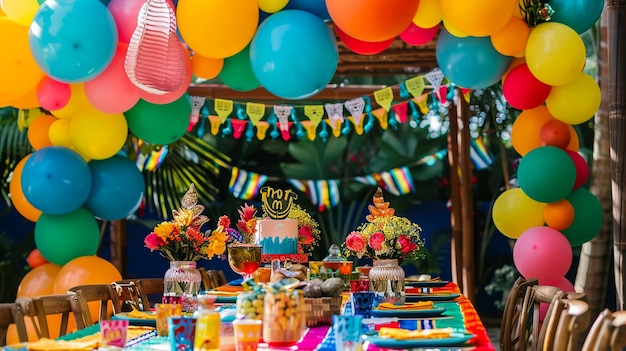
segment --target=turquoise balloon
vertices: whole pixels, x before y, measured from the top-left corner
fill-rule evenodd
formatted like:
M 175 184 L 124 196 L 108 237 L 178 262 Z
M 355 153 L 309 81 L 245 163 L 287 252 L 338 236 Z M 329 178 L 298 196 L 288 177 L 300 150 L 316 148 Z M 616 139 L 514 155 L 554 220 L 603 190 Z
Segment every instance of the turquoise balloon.
M 604 8 L 605 0 L 550 0 L 549 4 L 555 12 L 551 17 L 550 21 L 564 24 L 574 29 L 577 33 L 581 34 L 592 28 L 599 19 Z
M 92 178 L 92 189 L 85 203 L 85 207 L 96 217 L 106 220 L 116 220 L 124 218 L 135 211 L 139 206 L 144 194 L 145 185 L 143 176 L 134 162 L 121 155 L 115 155 L 105 160 L 93 160 L 89 162 Z
M 61 215 L 54 215 L 43 213 L 36 222 L 34 235 L 36 247 L 38 248 L 44 258 L 50 262 L 61 266 L 78 257 L 95 255 L 98 249 L 100 241 L 99 227 L 96 220 L 92 214 L 82 206 L 75 211 Z
M 330 15 L 327 8 L 325 0 L 290 0 L 284 9 L 284 10 L 291 9 L 306 11 L 315 15 L 321 19 L 327 21 L 331 19 Z
M 283 10 L 270 16 L 260 25 L 251 43 L 250 55 L 253 72 L 259 81 L 270 93 L 285 99 L 303 99 L 314 95 L 326 87 L 333 77 L 338 63 L 338 50 L 335 36 L 326 23 L 311 13 L 299 10 Z
M 250 55 L 250 47 L 249 45 L 234 56 L 224 59 L 224 65 L 218 76 L 221 81 L 231 89 L 239 91 L 250 91 L 259 87 L 260 83 L 255 76 L 251 66 Z
M 566 198 L 574 208 L 574 219 L 571 225 L 561 232 L 567 237 L 572 247 L 581 245 L 593 239 L 600 232 L 603 222 L 603 212 L 601 204 L 597 197 L 585 188 L 578 188 L 570 193 Z
M 29 31 L 29 42 L 32 54 L 38 64 L 47 75 L 59 81 L 67 83 L 76 83 L 89 81 L 104 71 L 111 62 L 116 50 L 118 38 L 116 25 L 113 17 L 104 4 L 97 0 L 50 0 L 43 3 L 35 15 Z
M 88 165 L 80 155 L 74 151 L 60 146 L 50 146 L 35 151 L 25 163 L 22 171 L 21 184 L 24 195 L 30 204 L 44 213 L 60 215 L 71 212 L 82 206 L 88 197 L 92 184 L 91 174 Z
M 500 54 L 493 46 L 489 37 L 470 37 L 460 38 L 450 34 L 446 29 L 440 32 L 436 47 L 436 58 L 440 68 L 448 79 L 457 85 L 466 88 L 477 89 L 481 89 L 489 87 L 497 83 L 502 77 L 508 68 L 511 61 L 512 57 Z
M 565 151 L 557 147 L 549 146 L 534 148 L 522 158 L 518 167 L 518 180 L 520 187 L 528 197 L 537 201 L 547 203 L 554 202 L 563 199 L 572 191 L 576 178 L 576 169 L 573 161 Z
M 168 104 L 153 104 L 142 99 L 134 106 L 124 114 L 127 120 L 129 128 L 137 137 L 149 143 L 163 145 L 172 143 L 179 139 L 185 133 L 190 122 L 191 104 L 190 106 L 189 96 L 186 92 L 180 98 L 173 102 Z

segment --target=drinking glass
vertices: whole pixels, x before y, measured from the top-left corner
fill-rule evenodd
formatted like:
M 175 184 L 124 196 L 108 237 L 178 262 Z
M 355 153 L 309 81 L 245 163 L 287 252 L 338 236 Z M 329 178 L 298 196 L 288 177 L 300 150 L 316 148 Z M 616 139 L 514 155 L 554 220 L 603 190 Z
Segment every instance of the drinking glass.
M 231 269 L 235 272 L 243 276 L 244 280 L 251 279 L 261 263 L 261 253 L 262 245 L 258 244 L 236 243 L 228 246 L 228 259 Z

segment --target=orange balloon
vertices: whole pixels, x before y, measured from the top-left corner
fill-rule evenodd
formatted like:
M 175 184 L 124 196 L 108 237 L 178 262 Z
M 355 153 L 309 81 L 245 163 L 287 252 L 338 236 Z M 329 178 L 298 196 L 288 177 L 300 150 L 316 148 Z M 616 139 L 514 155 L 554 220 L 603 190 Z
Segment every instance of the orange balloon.
M 95 256 L 82 256 L 74 259 L 65 264 L 57 276 L 54 283 L 54 294 L 64 294 L 71 288 L 75 286 L 89 284 L 106 284 L 122 279 L 120 272 L 112 263 L 102 258 Z
M 7 345 L 18 344 L 20 342 L 15 324 L 11 324 L 8 328 L 6 337 L 6 341 Z M 28 341 L 31 342 L 38 340 L 36 330 L 34 326 L 31 318 L 25 318 L 25 324 L 28 337 Z
M 49 132 L 50 126 L 58 119 L 53 116 L 46 114 L 42 114 L 33 121 L 29 126 L 27 135 L 30 143 L 32 147 L 36 150 L 49 146 L 53 145 L 49 137 Z
M 542 146 L 542 143 L 540 137 L 540 131 L 544 124 L 554 119 L 544 104 L 531 110 L 525 110 L 521 113 L 519 115 L 513 124 L 511 134 L 511 138 L 514 149 L 522 156 L 535 148 Z
M 191 65 L 193 74 L 201 78 L 208 79 L 216 78 L 223 68 L 224 62 L 224 58 L 210 58 L 194 53 L 191 59 Z
M 50 262 L 48 261 L 43 257 L 38 249 L 33 249 L 28 255 L 26 260 L 28 264 L 31 268 L 35 268 L 42 265 Z
M 58 265 L 50 263 L 46 263 L 33 269 L 26 274 L 18 286 L 17 297 L 33 297 L 53 294 L 55 280 L 62 267 Z
M 566 149 L 569 150 L 577 152 L 579 151 L 579 139 L 578 135 L 573 127 L 574 126 L 568 125 L 568 128 L 570 132 L 570 140 L 569 144 Z
M 32 109 L 40 107 L 40 104 L 37 98 L 36 89 L 16 99 L 10 100 L 9 105 L 15 108 L 22 109 Z
M 360 0 L 357 7 L 354 2 L 343 0 L 326 0 L 327 9 L 334 24 L 351 37 L 366 42 L 379 42 L 388 40 L 398 35 L 408 28 L 416 14 L 419 4 L 419 0 Z
M 504 27 L 490 36 L 491 41 L 495 49 L 500 53 L 507 56 L 513 56 L 524 52 L 527 40 L 530 33 L 530 29 L 525 21 L 519 17 L 512 16 Z
M 21 178 L 24 165 L 31 154 L 29 154 L 22 159 L 16 166 L 13 171 L 13 175 L 9 184 L 9 189 L 13 205 L 20 214 L 27 219 L 33 222 L 37 221 L 42 212 L 31 204 L 25 197 L 21 185 Z
M 513 11 L 517 4 L 517 0 L 440 0 L 439 3 L 443 14 L 443 18 L 450 22 L 454 27 L 471 36 L 482 37 L 491 35 L 504 27 L 509 20 L 513 15 Z
M 572 223 L 574 219 L 575 213 L 573 205 L 566 199 L 561 200 L 547 204 L 544 209 L 544 218 L 547 225 L 557 230 L 563 230 L 569 227 Z

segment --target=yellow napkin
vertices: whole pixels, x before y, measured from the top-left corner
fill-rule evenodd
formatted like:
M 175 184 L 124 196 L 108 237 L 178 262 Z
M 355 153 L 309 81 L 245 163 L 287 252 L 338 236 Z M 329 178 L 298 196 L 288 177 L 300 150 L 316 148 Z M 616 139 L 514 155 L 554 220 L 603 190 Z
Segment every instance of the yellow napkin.
M 423 301 L 421 302 L 411 303 L 407 303 L 403 305 L 395 305 L 388 302 L 384 302 L 379 304 L 377 308 L 379 310 L 416 310 L 429 309 L 433 309 L 434 303 L 431 301 Z
M 128 318 L 143 319 L 147 319 L 156 320 L 156 314 L 154 313 L 147 312 L 134 309 L 132 311 L 127 313 Z
M 379 331 L 379 337 L 384 338 L 389 338 L 398 340 L 417 339 L 429 339 L 446 338 L 450 337 L 451 333 L 453 332 L 453 328 L 439 328 L 420 330 L 409 330 L 397 328 L 381 327 Z
M 28 343 L 27 347 L 29 351 L 46 351 L 69 350 L 75 350 L 79 351 L 86 350 L 93 350 L 97 348 L 100 342 L 100 338 L 99 335 L 96 335 L 68 341 L 62 340 L 55 340 L 46 338 L 42 338 L 36 341 Z
M 206 292 L 206 295 L 221 296 L 237 296 L 242 292 L 240 291 L 224 291 L 212 290 Z

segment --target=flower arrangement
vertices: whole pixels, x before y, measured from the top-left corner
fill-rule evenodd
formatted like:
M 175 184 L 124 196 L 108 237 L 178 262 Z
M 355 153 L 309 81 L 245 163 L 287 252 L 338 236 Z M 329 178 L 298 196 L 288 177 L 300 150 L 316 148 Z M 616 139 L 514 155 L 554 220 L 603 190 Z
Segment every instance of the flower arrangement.
M 229 217 L 225 215 L 221 216 L 218 220 L 218 228 L 222 228 L 228 235 L 227 242 L 255 243 L 257 239 L 256 233 L 257 231 L 257 221 L 260 219 L 271 218 L 269 214 L 264 211 L 261 217 L 256 217 L 257 209 L 254 205 L 243 204 L 238 211 L 239 217 L 236 223 L 236 229 L 231 227 L 231 221 Z M 298 252 L 303 253 L 310 254 L 318 243 L 320 236 L 319 224 L 313 219 L 309 213 L 304 210 L 297 204 L 291 204 L 286 218 L 297 220 L 299 229 L 298 238 Z
M 420 249 L 425 244 L 420 237 L 422 229 L 418 224 L 412 223 L 408 218 L 396 216 L 394 208 L 389 208 L 389 202 L 385 202 L 380 188 L 378 188 L 373 198 L 374 205 L 369 206 L 370 213 L 366 218 L 368 222 L 361 224 L 358 228 L 347 235 L 344 245 L 344 252 L 346 256 L 368 257 L 375 260 L 390 259 L 406 259 L 415 260 L 424 256 Z
M 189 189 L 185 194 L 182 200 L 180 210 L 172 210 L 173 220 L 161 222 L 144 239 L 145 246 L 152 251 L 157 250 L 164 257 L 172 261 L 196 261 L 200 259 L 211 259 L 224 253 L 226 246 L 227 234 L 219 227 L 211 232 L 202 233 L 200 229 L 203 224 L 209 221 L 208 217 L 201 214 L 204 210 L 204 206 L 197 204 L 198 200 L 194 184 L 191 184 Z

